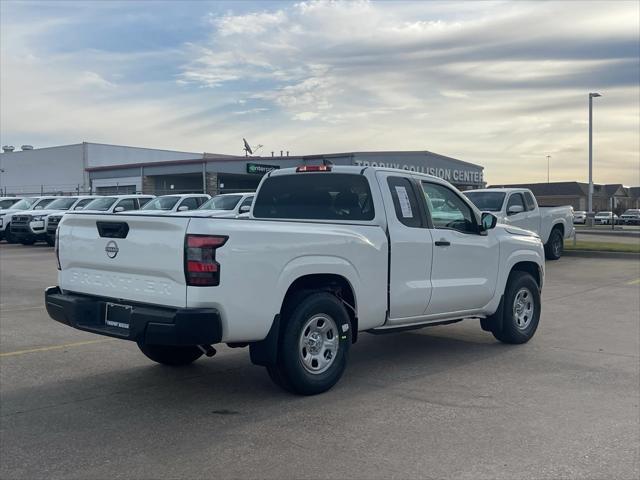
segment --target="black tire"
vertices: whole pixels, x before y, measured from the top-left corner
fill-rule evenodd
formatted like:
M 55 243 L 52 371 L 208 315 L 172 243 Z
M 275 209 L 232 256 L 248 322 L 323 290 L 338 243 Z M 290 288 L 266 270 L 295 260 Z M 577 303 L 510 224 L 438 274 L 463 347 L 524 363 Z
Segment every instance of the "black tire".
M 192 363 L 203 355 L 203 352 L 196 346 L 178 346 L 156 345 L 151 345 L 138 343 L 139 348 L 145 356 L 154 361 L 161 364 L 171 366 L 181 366 L 188 365 Z
M 270 378 L 280 387 L 293 393 L 304 395 L 313 395 L 327 391 L 339 381 L 346 367 L 351 340 L 351 330 L 349 316 L 342 302 L 332 294 L 323 292 L 309 294 L 285 315 L 279 343 L 278 359 L 276 365 L 267 367 Z M 327 332 L 321 333 L 316 332 L 316 338 L 312 335 L 318 328 L 325 328 Z M 311 340 L 312 344 L 305 346 L 303 336 Z M 321 357 L 320 362 L 327 362 L 325 366 L 318 362 L 317 357 Z M 317 352 L 311 352 L 314 347 Z
M 24 240 L 20 240 L 21 245 L 30 246 L 35 244 L 35 240 L 30 239 L 26 239 Z
M 526 272 L 518 271 L 513 271 L 510 276 L 505 290 L 502 322 L 501 329 L 492 331 L 495 338 L 504 343 L 513 344 L 520 344 L 528 342 L 534 335 L 538 327 L 541 310 L 541 305 L 539 287 L 532 275 Z M 526 312 L 526 308 L 519 310 L 516 309 L 517 296 L 526 290 L 527 294 L 519 299 L 525 300 L 524 305 L 530 304 L 532 308 L 532 313 L 527 319 Z M 517 311 L 521 312 L 519 317 Z
M 554 228 L 551 233 L 548 241 L 544 248 L 545 250 L 545 255 L 546 259 L 551 260 L 555 260 L 559 259 L 562 255 L 564 246 L 564 242 L 563 237 L 561 232 L 559 228 Z
M 11 244 L 16 243 L 16 240 L 13 234 L 11 233 L 10 229 L 10 225 L 9 223 L 6 227 L 4 236 L 7 243 Z
M 49 235 L 47 235 L 46 239 L 46 243 L 51 247 L 55 246 L 55 237 L 53 237 Z

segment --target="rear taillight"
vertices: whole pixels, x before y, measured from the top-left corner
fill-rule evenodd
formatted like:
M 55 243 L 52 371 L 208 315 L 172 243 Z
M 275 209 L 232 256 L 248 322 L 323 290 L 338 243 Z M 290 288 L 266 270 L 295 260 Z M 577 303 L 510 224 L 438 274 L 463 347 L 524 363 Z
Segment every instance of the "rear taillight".
M 59 228 L 56 229 L 55 238 L 55 242 L 54 247 L 57 264 L 57 268 L 60 272 L 61 268 L 59 253 Z
M 330 172 L 331 170 L 331 166 L 325 165 L 307 165 L 303 166 L 300 166 L 296 168 L 296 172 Z
M 185 277 L 187 285 L 192 286 L 217 286 L 220 282 L 220 264 L 216 262 L 215 255 L 216 249 L 224 245 L 228 238 L 227 236 L 194 235 L 190 234 L 185 237 Z

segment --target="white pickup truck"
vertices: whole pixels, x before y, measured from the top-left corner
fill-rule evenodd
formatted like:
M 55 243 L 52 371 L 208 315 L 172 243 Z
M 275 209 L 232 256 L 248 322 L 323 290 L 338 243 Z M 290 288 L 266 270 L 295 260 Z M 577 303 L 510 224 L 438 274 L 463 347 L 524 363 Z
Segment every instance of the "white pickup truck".
M 387 333 L 475 318 L 501 342 L 519 344 L 533 338 L 541 313 L 540 292 L 544 277 L 544 250 L 537 235 L 516 227 L 496 224 L 496 216 L 481 212 L 448 182 L 431 176 L 394 169 L 319 165 L 272 171 L 261 180 L 249 219 L 71 213 L 64 215 L 57 232 L 58 285 L 45 290 L 46 311 L 55 320 L 78 329 L 136 342 L 146 357 L 166 365 L 185 365 L 214 352 L 213 344 L 226 343 L 231 347 L 249 346 L 252 363 L 266 367 L 271 378 L 280 386 L 298 394 L 316 394 L 331 388 L 344 372 L 350 347 L 360 332 Z
M 556 260 L 560 258 L 563 252 L 565 238 L 571 238 L 575 232 L 573 224 L 573 210 L 572 206 L 546 207 L 539 207 L 535 198 L 530 190 L 522 188 L 490 188 L 486 189 L 465 191 L 464 193 L 475 205 L 481 212 L 489 212 L 497 216 L 498 222 L 519 227 L 536 233 L 541 239 L 545 247 L 546 258 L 550 260 Z

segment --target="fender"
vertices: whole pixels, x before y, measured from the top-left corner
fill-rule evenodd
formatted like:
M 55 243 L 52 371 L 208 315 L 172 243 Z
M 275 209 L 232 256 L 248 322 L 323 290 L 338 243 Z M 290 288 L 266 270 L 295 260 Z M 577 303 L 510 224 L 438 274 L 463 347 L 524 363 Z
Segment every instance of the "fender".
M 531 262 L 537 264 L 543 275 L 544 271 L 544 260 L 540 253 L 532 250 L 518 249 L 510 253 L 507 257 L 504 264 L 499 270 L 499 276 L 497 280 L 495 293 L 493 299 L 482 308 L 489 315 L 493 315 L 500 307 L 507 281 L 513 268 L 517 263 L 524 262 Z
M 336 256 L 310 255 L 304 255 L 293 259 L 286 264 L 282 270 L 278 279 L 276 287 L 277 297 L 279 301 L 277 305 L 281 306 L 289 287 L 298 279 L 307 275 L 322 274 L 334 274 L 344 277 L 350 284 L 356 300 L 354 307 L 358 313 L 358 301 L 361 297 L 362 288 L 362 284 L 357 270 L 353 264 L 344 258 Z M 276 314 L 280 312 L 273 312 Z

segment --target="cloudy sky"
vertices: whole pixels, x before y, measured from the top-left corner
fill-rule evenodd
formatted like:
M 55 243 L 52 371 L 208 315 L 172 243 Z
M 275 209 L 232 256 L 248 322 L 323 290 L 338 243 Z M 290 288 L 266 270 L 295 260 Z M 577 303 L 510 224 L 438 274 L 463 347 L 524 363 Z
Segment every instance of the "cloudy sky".
M 588 91 L 599 91 L 605 96 L 594 101 L 594 181 L 640 185 L 640 3 L 636 1 L 580 2 L 370 2 L 366 1 L 246 2 L 19 2 L 1 1 L 0 6 L 1 30 L 0 141 L 4 144 L 46 146 L 87 141 L 204 152 L 241 154 L 242 136 L 270 151 L 289 150 L 294 154 L 380 150 L 428 150 L 484 165 L 489 182 L 546 181 L 546 155 L 551 155 L 551 180 L 587 180 L 588 136 Z

